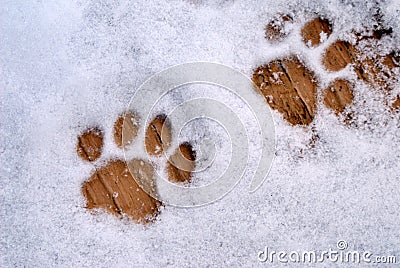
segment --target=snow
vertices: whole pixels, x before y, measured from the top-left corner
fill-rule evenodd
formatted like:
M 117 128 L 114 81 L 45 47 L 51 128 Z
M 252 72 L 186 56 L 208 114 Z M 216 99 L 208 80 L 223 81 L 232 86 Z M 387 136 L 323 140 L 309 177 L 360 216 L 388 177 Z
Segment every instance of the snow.
M 252 166 L 234 190 L 221 200 L 206 206 L 195 208 L 165 207 L 155 223 L 145 227 L 120 220 L 109 214 L 92 215 L 85 210 L 80 186 L 94 170 L 94 166 L 82 161 L 75 153 L 76 136 L 89 126 L 98 126 L 105 132 L 105 144 L 102 157 L 95 165 L 104 165 L 108 159 L 124 156 L 113 142 L 112 127 L 119 114 L 124 112 L 136 89 L 151 75 L 173 65 L 196 61 L 210 61 L 228 65 L 250 76 L 254 68 L 275 58 L 296 53 L 315 71 L 322 89 L 336 77 L 356 77 L 348 68 L 338 73 L 325 73 L 317 55 L 338 38 L 352 38 L 346 32 L 373 25 L 371 13 L 376 9 L 376 4 L 363 1 L 265 1 L 154 1 L 5 1 L 0 6 L 0 160 L 0 220 L 0 267 L 29 266 L 94 266 L 133 267 L 234 266 L 252 267 L 258 265 L 257 252 L 267 246 L 276 250 L 323 250 L 334 247 L 339 239 L 347 241 L 351 249 L 368 250 L 376 254 L 400 255 L 399 221 L 400 155 L 399 116 L 388 112 L 378 91 L 372 91 L 360 82 L 356 84 L 355 104 L 350 108 L 358 114 L 359 128 L 345 126 L 329 111 L 321 107 L 314 122 L 320 138 L 313 149 L 308 144 L 311 134 L 310 127 L 292 127 L 287 125 L 279 114 L 274 112 L 277 145 L 275 162 L 266 181 L 255 193 L 248 193 Z M 211 183 L 214 173 L 224 169 L 230 151 L 223 128 L 210 120 L 189 123 L 182 131 L 180 138 L 193 141 L 197 148 L 204 136 L 211 136 L 210 144 L 215 144 L 215 155 L 211 167 L 194 178 L 196 186 Z M 300 24 L 314 16 L 315 12 L 330 18 L 334 24 L 334 32 L 322 46 L 310 49 L 300 41 Z M 293 33 L 280 43 L 270 44 L 264 39 L 264 27 L 275 14 L 290 13 L 297 22 L 293 24 Z M 394 29 L 393 41 L 385 40 L 385 48 L 399 48 L 400 10 L 398 1 L 392 0 L 381 4 L 385 21 Z M 228 93 L 205 87 L 196 97 L 207 96 L 226 101 L 246 118 L 246 107 Z M 197 91 L 188 89 L 165 98 L 159 109 L 172 109 L 179 101 L 194 97 Z

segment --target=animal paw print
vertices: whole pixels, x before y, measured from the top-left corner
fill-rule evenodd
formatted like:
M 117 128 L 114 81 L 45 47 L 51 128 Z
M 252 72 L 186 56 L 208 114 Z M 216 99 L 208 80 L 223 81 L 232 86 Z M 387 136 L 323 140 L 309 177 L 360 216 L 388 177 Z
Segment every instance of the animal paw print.
M 126 161 L 119 159 L 110 160 L 104 165 L 100 165 L 90 177 L 82 186 L 82 193 L 86 200 L 86 208 L 94 212 L 103 210 L 122 218 L 132 219 L 136 222 L 144 224 L 155 220 L 160 211 L 161 202 L 151 196 L 157 196 L 157 188 L 154 178 L 155 164 L 139 157 Z M 157 115 L 149 124 L 146 129 L 144 146 L 147 154 L 153 159 L 161 156 L 171 145 L 171 127 L 166 115 Z M 190 143 L 185 142 L 180 145 L 169 158 L 166 169 L 170 182 L 190 182 L 192 172 L 194 168 L 195 153 Z M 99 164 L 103 148 L 104 132 L 98 127 L 92 127 L 83 132 L 78 138 L 77 147 L 77 154 L 85 161 L 95 164 Z M 118 118 L 114 125 L 113 134 L 115 144 L 121 149 L 131 144 L 136 138 L 140 125 L 140 120 L 135 113 L 125 113 Z M 152 191 L 152 195 L 148 194 L 138 185 L 138 181 Z
M 309 125 L 313 120 L 317 111 L 319 82 L 314 72 L 305 66 L 302 56 L 294 55 L 283 58 L 279 58 L 255 69 L 253 75 L 253 82 L 258 86 L 270 107 L 282 114 L 284 119 L 292 125 Z M 390 36 L 391 30 L 378 26 L 367 34 L 354 34 L 356 42 L 351 43 L 344 40 L 337 40 L 327 47 L 321 56 L 326 74 L 338 72 L 350 65 L 358 79 L 377 89 L 387 93 L 388 103 L 393 110 L 400 109 L 400 95 L 394 101 L 389 94 L 394 88 L 397 82 L 396 69 L 398 74 L 400 65 L 400 55 L 395 52 L 382 55 L 377 53 L 362 53 L 367 49 L 373 50 L 384 36 Z M 345 78 L 338 78 L 330 82 L 329 87 L 323 90 L 323 104 L 339 116 L 344 114 L 346 119 L 351 119 L 352 114 L 345 109 L 353 102 L 354 83 Z M 322 17 L 316 17 L 303 25 L 300 34 L 304 43 L 310 50 L 328 41 L 334 28 L 330 21 Z M 265 28 L 265 36 L 268 41 L 277 44 L 289 35 L 295 20 L 289 15 L 278 14 Z

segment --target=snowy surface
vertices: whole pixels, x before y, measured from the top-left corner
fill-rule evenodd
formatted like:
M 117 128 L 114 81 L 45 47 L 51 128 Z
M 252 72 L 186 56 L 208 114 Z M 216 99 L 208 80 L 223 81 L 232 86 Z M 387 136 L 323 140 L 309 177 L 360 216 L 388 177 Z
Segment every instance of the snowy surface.
M 165 207 L 156 222 L 146 227 L 129 222 L 123 222 L 107 214 L 94 216 L 85 210 L 80 186 L 94 170 L 94 165 L 83 162 L 75 153 L 76 136 L 88 126 L 98 125 L 105 130 L 105 145 L 102 160 L 95 165 L 122 154 L 112 142 L 112 126 L 118 115 L 124 111 L 136 88 L 153 74 L 170 66 L 191 61 L 211 61 L 228 65 L 250 76 L 254 68 L 274 58 L 294 52 L 301 54 L 307 65 L 315 70 L 322 87 L 337 76 L 354 77 L 347 69 L 337 74 L 328 74 L 322 70 L 318 53 L 339 37 L 348 38 L 347 31 L 373 25 L 372 16 L 376 5 L 363 1 L 297 1 L 289 4 L 284 1 L 185 1 L 22 1 L 4 0 L 0 6 L 0 220 L 0 267 L 70 267 L 75 266 L 102 267 L 221 266 L 229 265 L 247 267 L 267 265 L 257 262 L 257 252 L 267 246 L 276 250 L 324 250 L 335 247 L 339 239 L 347 240 L 351 249 L 368 250 L 375 254 L 400 256 L 400 144 L 399 117 L 387 112 L 379 94 L 358 82 L 355 103 L 351 108 L 357 114 L 361 125 L 358 129 L 344 126 L 333 114 L 321 107 L 314 124 L 320 138 L 314 148 L 309 148 L 310 128 L 289 127 L 279 114 L 275 113 L 277 146 L 277 156 L 267 180 L 257 192 L 250 194 L 247 190 L 251 175 L 246 175 L 235 189 L 223 199 L 207 206 L 189 209 Z M 334 22 L 334 33 L 322 46 L 309 50 L 299 39 L 300 24 L 314 16 L 315 12 L 325 15 Z M 204 183 L 227 162 L 223 130 L 211 122 L 202 122 L 197 128 L 195 123 L 182 131 L 182 139 L 201 139 L 202 135 L 220 135 L 217 141 L 216 168 L 196 179 L 196 184 Z M 283 43 L 271 45 L 264 38 L 264 26 L 277 12 L 290 13 L 300 22 L 294 25 L 293 33 Z M 400 42 L 400 4 L 393 0 L 381 5 L 384 19 L 394 30 L 394 41 L 387 40 L 387 47 L 396 47 Z M 190 93 L 182 93 L 179 98 L 190 97 Z M 175 105 L 174 100 L 171 96 L 169 105 Z M 225 98 L 222 91 L 218 98 Z

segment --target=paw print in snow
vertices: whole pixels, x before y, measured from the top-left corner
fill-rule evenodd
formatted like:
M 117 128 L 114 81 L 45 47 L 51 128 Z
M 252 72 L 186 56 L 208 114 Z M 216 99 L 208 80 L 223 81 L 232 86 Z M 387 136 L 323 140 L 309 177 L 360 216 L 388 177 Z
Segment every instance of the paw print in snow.
M 117 159 L 108 161 L 105 166 L 98 168 L 82 186 L 82 192 L 86 200 L 86 208 L 92 211 L 104 210 L 122 218 L 127 218 L 143 224 L 154 221 L 159 212 L 160 202 L 152 197 L 158 194 L 153 175 L 155 171 L 154 164 L 138 157 L 127 161 Z M 150 157 L 158 157 L 171 146 L 171 128 L 165 115 L 157 115 L 147 127 L 145 137 L 145 150 Z M 170 182 L 189 182 L 191 178 L 191 172 L 194 168 L 195 153 L 188 142 L 181 144 L 169 158 L 166 169 Z M 103 146 L 103 132 L 97 126 L 86 130 L 78 137 L 77 148 L 77 153 L 83 160 L 94 163 L 101 157 Z M 121 149 L 130 144 L 136 137 L 140 124 L 140 119 L 133 113 L 127 113 L 120 116 L 114 124 L 114 142 Z M 147 188 L 155 192 L 150 196 L 138 185 L 137 181 L 148 186 Z M 122 133 L 125 134 L 122 140 Z M 183 167 L 183 170 L 176 166 Z
M 347 119 L 351 119 L 352 115 L 346 108 L 353 102 L 354 83 L 344 78 L 335 78 L 323 92 L 323 96 L 318 96 L 319 81 L 314 72 L 305 66 L 301 55 L 292 54 L 291 56 L 276 59 L 255 69 L 252 78 L 254 82 L 258 86 L 270 107 L 282 114 L 284 119 L 292 125 L 309 125 L 313 120 L 316 114 L 319 97 L 323 100 L 323 104 L 330 109 L 337 115 L 343 115 Z M 390 92 L 398 82 L 395 71 L 399 71 L 400 64 L 398 52 L 393 52 L 385 55 L 369 53 L 367 57 L 361 48 L 369 47 L 373 48 L 383 36 L 391 34 L 390 30 L 377 27 L 368 34 L 355 34 L 356 40 L 353 44 L 344 40 L 337 40 L 327 47 L 321 56 L 326 74 L 338 72 L 350 65 L 358 79 L 368 84 L 373 88 L 386 92 Z M 300 31 L 302 40 L 309 49 L 319 46 L 328 40 L 334 29 L 332 24 L 326 18 L 316 17 L 305 24 Z M 268 41 L 277 44 L 289 35 L 294 20 L 292 16 L 279 14 L 266 26 L 265 36 Z M 395 110 L 400 108 L 400 97 L 390 99 L 390 94 L 387 94 L 388 99 L 387 103 Z

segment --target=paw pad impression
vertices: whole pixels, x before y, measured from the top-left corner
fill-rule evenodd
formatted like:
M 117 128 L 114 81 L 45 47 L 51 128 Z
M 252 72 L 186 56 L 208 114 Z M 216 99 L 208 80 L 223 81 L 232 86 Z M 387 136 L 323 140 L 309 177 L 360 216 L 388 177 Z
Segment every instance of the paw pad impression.
M 159 208 L 162 204 L 152 196 L 157 196 L 157 189 L 154 177 L 155 168 L 152 163 L 140 158 L 135 158 L 126 162 L 118 159 L 108 161 L 105 166 L 96 169 L 89 179 L 82 184 L 82 192 L 86 200 L 86 208 L 93 211 L 104 210 L 119 217 L 125 217 L 140 223 L 146 223 L 154 221 L 159 212 Z M 145 136 L 145 144 L 146 152 L 151 156 L 159 156 L 171 145 L 171 128 L 165 115 L 159 115 L 148 125 Z M 174 153 L 170 158 L 167 166 L 168 179 L 173 182 L 189 182 L 194 168 L 195 153 L 190 143 L 181 143 L 177 149 L 183 154 Z M 103 147 L 103 132 L 96 127 L 85 130 L 78 138 L 77 153 L 84 161 L 93 162 L 100 158 Z M 135 139 L 140 125 L 140 120 L 135 113 L 127 113 L 120 116 L 115 123 L 113 134 L 115 144 L 120 148 L 127 146 Z M 188 162 L 182 171 L 182 165 L 173 166 L 175 161 Z M 137 182 L 144 186 L 152 191 L 152 195 L 145 192 Z
M 303 56 L 293 55 L 288 57 L 276 59 L 255 69 L 253 73 L 253 81 L 259 88 L 271 108 L 281 113 L 286 121 L 293 125 L 309 125 L 313 120 L 316 114 L 318 99 L 317 90 L 319 86 L 318 80 L 312 71 L 306 67 L 301 58 Z M 326 72 L 338 72 L 350 65 L 353 69 L 358 79 L 377 89 L 381 89 L 389 91 L 393 89 L 393 85 L 396 79 L 393 74 L 394 69 L 400 67 L 399 55 L 394 52 L 384 55 L 376 53 L 374 57 L 366 57 L 362 51 L 361 46 L 373 47 L 379 39 L 391 31 L 382 31 L 382 34 L 375 34 L 360 37 L 355 45 L 343 40 L 337 40 L 327 47 L 322 55 L 322 63 Z M 342 78 L 335 78 L 323 92 L 323 104 L 338 115 L 343 114 L 352 102 L 354 97 L 353 93 L 354 83 Z M 333 31 L 333 26 L 326 18 L 316 17 L 305 24 L 301 30 L 302 40 L 309 49 L 320 45 L 328 39 Z M 282 41 L 289 33 L 289 23 L 294 23 L 292 16 L 279 14 L 266 26 L 266 39 L 270 41 Z M 400 109 L 400 96 L 391 105 L 392 109 Z

